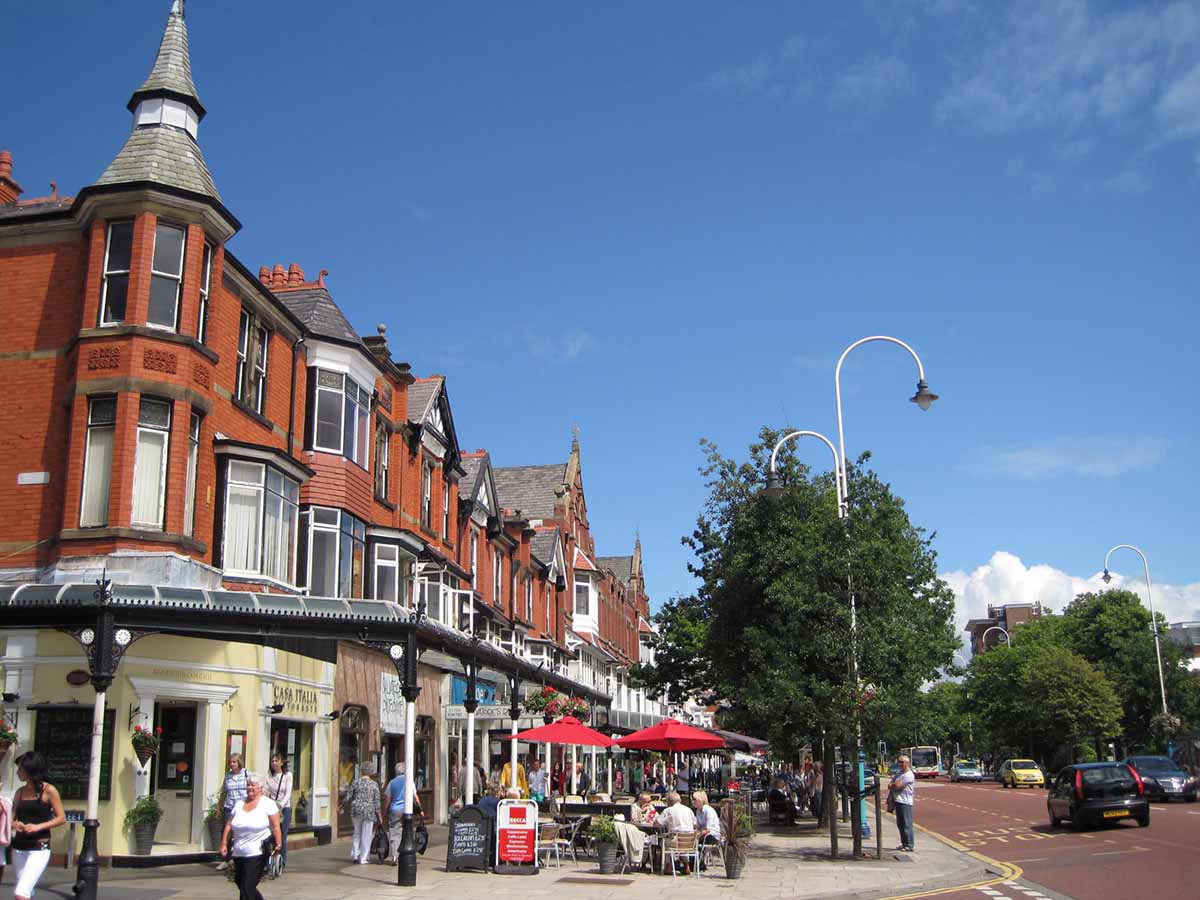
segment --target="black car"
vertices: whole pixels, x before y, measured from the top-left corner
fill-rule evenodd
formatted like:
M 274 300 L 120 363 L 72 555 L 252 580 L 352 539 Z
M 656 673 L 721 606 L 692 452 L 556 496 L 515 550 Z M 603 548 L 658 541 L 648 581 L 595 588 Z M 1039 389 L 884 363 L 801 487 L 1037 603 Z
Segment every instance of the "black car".
M 1070 765 L 1059 772 L 1052 781 L 1047 798 L 1047 807 L 1051 826 L 1058 827 L 1064 819 L 1069 819 L 1075 829 L 1127 818 L 1135 819 L 1141 828 L 1149 825 L 1150 809 L 1142 778 L 1134 768 L 1122 762 L 1101 762 Z
M 1124 761 L 1137 771 L 1144 783 L 1146 795 L 1152 799 L 1168 801 L 1175 799 L 1183 799 L 1194 803 L 1197 798 L 1197 782 L 1173 760 L 1165 756 L 1134 756 Z

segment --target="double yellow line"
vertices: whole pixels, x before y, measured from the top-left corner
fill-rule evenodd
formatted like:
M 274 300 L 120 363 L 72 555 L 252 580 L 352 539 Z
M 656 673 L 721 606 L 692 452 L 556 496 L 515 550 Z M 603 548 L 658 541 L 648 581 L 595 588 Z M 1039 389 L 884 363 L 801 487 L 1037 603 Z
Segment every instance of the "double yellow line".
M 922 826 L 914 823 L 915 828 L 949 846 L 1001 871 L 1001 874 L 985 880 L 933 890 L 892 896 L 883 900 L 910 900 L 981 888 L 1020 878 L 1024 872 L 1019 866 L 994 859 L 971 849 L 960 843 Z

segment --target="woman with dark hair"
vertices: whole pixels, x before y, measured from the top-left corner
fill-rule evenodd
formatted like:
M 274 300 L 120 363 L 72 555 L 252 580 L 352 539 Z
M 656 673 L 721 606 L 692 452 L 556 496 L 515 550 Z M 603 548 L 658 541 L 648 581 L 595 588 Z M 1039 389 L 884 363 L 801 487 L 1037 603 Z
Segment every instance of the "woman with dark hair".
M 280 858 L 281 868 L 286 868 L 287 858 L 287 839 L 291 816 L 291 797 L 293 790 L 293 777 L 289 770 L 287 757 L 279 753 L 274 753 L 270 761 L 270 773 L 266 779 L 267 795 L 280 808 L 280 820 L 281 842 Z
M 50 833 L 52 828 L 62 825 L 66 820 L 58 790 L 46 781 L 47 766 L 44 756 L 37 752 L 27 752 L 17 759 L 18 778 L 25 784 L 14 794 L 11 850 L 15 875 L 14 900 L 30 900 L 50 860 Z

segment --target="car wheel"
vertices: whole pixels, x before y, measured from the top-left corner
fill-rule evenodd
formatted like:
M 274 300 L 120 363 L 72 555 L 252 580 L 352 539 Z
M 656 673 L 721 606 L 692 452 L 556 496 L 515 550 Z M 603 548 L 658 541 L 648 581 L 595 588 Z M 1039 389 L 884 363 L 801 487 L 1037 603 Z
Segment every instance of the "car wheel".
M 1051 812 L 1049 815 L 1049 819 L 1050 823 L 1053 828 L 1060 828 L 1062 824 L 1062 820 Z
M 1080 832 L 1084 830 L 1086 826 L 1084 821 L 1081 816 L 1076 815 L 1071 818 L 1071 824 L 1073 831 Z
M 1137 822 L 1139 827 L 1148 827 L 1150 823 L 1149 813 L 1145 815 L 1137 818 Z
M 1010 785 L 1007 781 L 1002 781 L 1002 787 L 1005 789 L 1009 789 Z
M 1197 802 L 1197 798 L 1196 794 L 1186 798 L 1186 802 L 1191 803 Z

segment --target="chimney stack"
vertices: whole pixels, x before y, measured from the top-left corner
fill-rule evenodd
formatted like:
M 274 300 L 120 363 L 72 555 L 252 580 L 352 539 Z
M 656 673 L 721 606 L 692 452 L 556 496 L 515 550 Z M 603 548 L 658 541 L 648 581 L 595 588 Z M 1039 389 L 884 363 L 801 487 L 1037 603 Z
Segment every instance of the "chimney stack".
M 261 283 L 268 286 L 271 284 L 271 278 L 270 269 L 265 265 L 260 267 L 258 276 Z
M 294 262 L 288 266 L 287 281 L 288 285 L 296 285 L 303 284 L 305 280 L 305 276 L 303 270 Z
M 12 155 L 9 150 L 0 151 L 0 205 L 12 205 L 16 203 L 23 189 L 12 178 Z
M 272 286 L 279 286 L 287 284 L 287 276 L 282 264 L 275 264 L 272 270 L 271 279 Z

